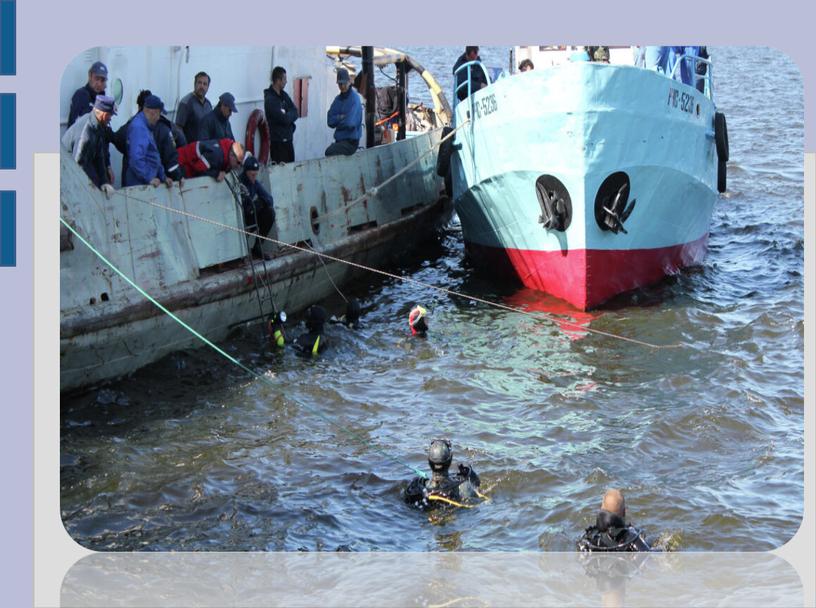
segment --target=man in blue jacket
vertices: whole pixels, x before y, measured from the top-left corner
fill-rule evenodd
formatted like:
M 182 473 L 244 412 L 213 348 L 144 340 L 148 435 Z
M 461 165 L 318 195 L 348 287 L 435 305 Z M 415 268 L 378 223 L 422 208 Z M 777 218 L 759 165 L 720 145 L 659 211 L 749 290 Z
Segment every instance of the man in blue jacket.
M 353 89 L 351 85 L 349 73 L 346 69 L 340 68 L 337 72 L 337 82 L 340 92 L 334 100 L 327 114 L 327 125 L 335 130 L 334 138 L 335 142 L 328 147 L 325 152 L 325 156 L 342 155 L 353 155 L 357 150 L 362 133 L 362 120 L 363 116 L 361 98 Z
M 127 133 L 128 167 L 125 176 L 125 186 L 150 184 L 156 187 L 163 181 L 168 187 L 172 187 L 173 180 L 166 175 L 154 135 L 154 129 L 160 118 L 164 103 L 155 95 L 149 95 L 144 101 L 144 107 L 130 123 Z
M 293 143 L 293 134 L 296 127 L 295 122 L 298 118 L 298 111 L 289 95 L 284 90 L 287 80 L 285 68 L 276 65 L 272 72 L 272 81 L 270 87 L 264 90 L 264 107 L 265 115 L 270 131 L 270 162 L 293 162 L 295 159 Z

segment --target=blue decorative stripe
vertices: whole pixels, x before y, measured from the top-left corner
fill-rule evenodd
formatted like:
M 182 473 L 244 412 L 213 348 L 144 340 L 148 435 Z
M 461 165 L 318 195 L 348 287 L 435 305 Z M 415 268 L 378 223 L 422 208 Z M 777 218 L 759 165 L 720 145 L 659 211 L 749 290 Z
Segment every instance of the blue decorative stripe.
M 0 266 L 16 266 L 16 192 L 12 191 L 0 191 Z
M 0 0 L 0 75 L 16 75 L 16 5 L 15 0 Z
M 0 94 L 0 169 L 16 169 L 16 94 Z

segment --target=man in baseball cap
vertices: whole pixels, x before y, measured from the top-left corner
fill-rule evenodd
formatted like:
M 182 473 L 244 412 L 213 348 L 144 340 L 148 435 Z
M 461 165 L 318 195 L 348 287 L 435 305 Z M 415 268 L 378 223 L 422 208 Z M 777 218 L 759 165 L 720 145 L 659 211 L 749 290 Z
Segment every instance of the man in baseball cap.
M 327 123 L 329 127 L 335 129 L 334 142 L 325 151 L 325 156 L 344 155 L 353 155 L 357 150 L 362 133 L 362 121 L 363 115 L 361 97 L 352 87 L 348 70 L 340 67 L 337 71 L 337 82 L 340 92 L 334 100 L 327 114 Z
M 211 140 L 230 139 L 235 140 L 229 120 L 232 113 L 237 113 L 237 108 L 235 102 L 235 98 L 230 92 L 225 92 L 219 97 L 219 101 L 214 109 L 203 118 L 199 126 L 199 141 Z
M 98 95 L 104 95 L 108 78 L 108 68 L 102 61 L 95 61 L 88 70 L 88 79 L 85 85 L 76 90 L 72 97 L 66 128 L 70 128 L 76 122 L 78 118 L 90 112 Z M 109 153 L 106 146 L 104 151 L 107 170 L 106 182 L 113 183 L 115 176 L 110 164 Z M 107 123 L 103 126 L 107 128 Z

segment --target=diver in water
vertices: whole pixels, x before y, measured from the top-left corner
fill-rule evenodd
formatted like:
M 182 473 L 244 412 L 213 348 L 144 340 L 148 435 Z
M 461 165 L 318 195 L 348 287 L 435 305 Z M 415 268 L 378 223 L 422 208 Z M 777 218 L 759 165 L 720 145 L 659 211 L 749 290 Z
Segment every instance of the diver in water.
M 431 442 L 428 452 L 428 460 L 432 475 L 431 479 L 417 477 L 412 480 L 404 492 L 404 499 L 410 505 L 423 509 L 427 509 L 444 504 L 468 507 L 470 503 L 484 496 L 479 493 L 480 479 L 471 467 L 460 463 L 457 467 L 458 472 L 452 475 L 448 472 L 452 462 L 451 442 L 446 439 L 436 439 Z
M 338 319 L 333 316 L 328 320 L 332 323 L 341 324 L 351 329 L 360 329 L 361 306 L 359 302 L 356 298 L 351 298 L 347 303 L 346 313 Z
M 326 350 L 329 346 L 328 341 L 324 335 L 324 326 L 327 316 L 326 311 L 322 306 L 314 305 L 309 307 L 307 312 L 306 323 L 307 332 L 298 336 L 293 342 L 293 345 L 299 354 L 306 356 L 316 356 Z
M 287 342 L 291 342 L 287 338 L 285 332 L 285 324 L 287 317 L 285 311 L 279 311 L 270 317 L 267 326 L 268 332 L 270 339 L 275 346 L 279 348 L 283 348 Z
M 425 336 L 428 330 L 427 315 L 428 314 L 426 309 L 420 305 L 415 305 L 411 310 L 409 314 L 409 326 L 414 337 L 415 335 Z
M 618 489 L 610 489 L 604 495 L 601 507 L 596 519 L 596 524 L 587 528 L 577 544 L 578 549 L 582 552 L 602 551 L 606 552 L 629 551 L 651 551 L 650 547 L 639 529 L 625 522 L 626 510 L 624 497 Z

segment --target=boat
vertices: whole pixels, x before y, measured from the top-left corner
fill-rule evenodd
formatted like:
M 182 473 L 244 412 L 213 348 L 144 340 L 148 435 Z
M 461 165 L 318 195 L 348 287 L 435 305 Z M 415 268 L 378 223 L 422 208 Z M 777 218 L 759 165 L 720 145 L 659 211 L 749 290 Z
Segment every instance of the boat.
M 514 47 L 511 64 L 529 57 L 536 67 L 525 72 L 505 71 L 493 81 L 480 62 L 466 62 L 460 69 L 466 74 L 460 89 L 468 94 L 461 103 L 454 92 L 454 124 L 457 129 L 450 146 L 440 147 L 439 172 L 450 176 L 454 206 L 461 222 L 467 253 L 479 266 L 501 277 L 509 273 L 525 286 L 554 295 L 581 310 L 593 309 L 620 293 L 648 285 L 691 265 L 699 264 L 705 256 L 712 212 L 719 192 L 724 192 L 728 142 L 724 115 L 717 111 L 713 96 L 711 60 L 683 54 L 668 73 L 635 65 L 632 47 L 610 47 L 609 62 L 574 61 L 578 49 L 571 47 Z M 479 90 L 470 90 L 470 70 L 482 70 L 489 85 Z M 681 67 L 691 65 L 692 79 L 681 82 Z M 697 74 L 696 66 L 705 66 L 705 74 Z
M 425 131 L 410 131 L 406 108 L 396 117 L 397 135 L 392 142 L 360 149 L 353 156 L 322 157 L 334 133 L 326 127 L 326 110 L 337 92 L 335 70 L 342 62 L 326 48 L 263 47 L 144 47 L 96 48 L 76 58 L 66 70 L 62 83 L 63 118 L 73 89 L 84 82 L 86 66 L 99 59 L 109 68 L 109 88 L 119 107 L 114 129 L 136 112 L 135 100 L 140 88 L 149 88 L 164 99 L 168 109 L 191 88 L 194 74 L 203 69 L 211 75 L 210 99 L 227 90 L 235 95 L 238 111 L 231 119 L 234 134 L 246 133 L 246 149 L 262 151 L 257 139 L 263 132 L 263 92 L 273 65 L 285 65 L 300 114 L 295 137 L 296 163 L 263 165 L 258 178 L 274 197 L 277 220 L 265 249 L 273 259 L 253 261 L 244 227 L 233 174 L 220 183 L 207 176 L 185 180 L 183 188 L 136 186 L 117 189 L 109 198 L 93 185 L 66 149 L 60 155 L 61 250 L 60 255 L 60 322 L 61 392 L 91 388 L 129 374 L 177 350 L 200 346 L 200 341 L 117 274 L 114 267 L 188 325 L 214 343 L 223 339 L 240 324 L 262 319 L 281 309 L 294 313 L 327 296 L 371 267 L 379 269 L 430 237 L 452 217 L 452 207 L 435 168 L 442 127 L 449 121 L 449 107 L 442 94 L 438 107 L 422 109 L 432 124 Z M 406 54 L 388 53 L 388 58 L 405 73 Z M 120 166 L 114 149 L 111 165 Z

